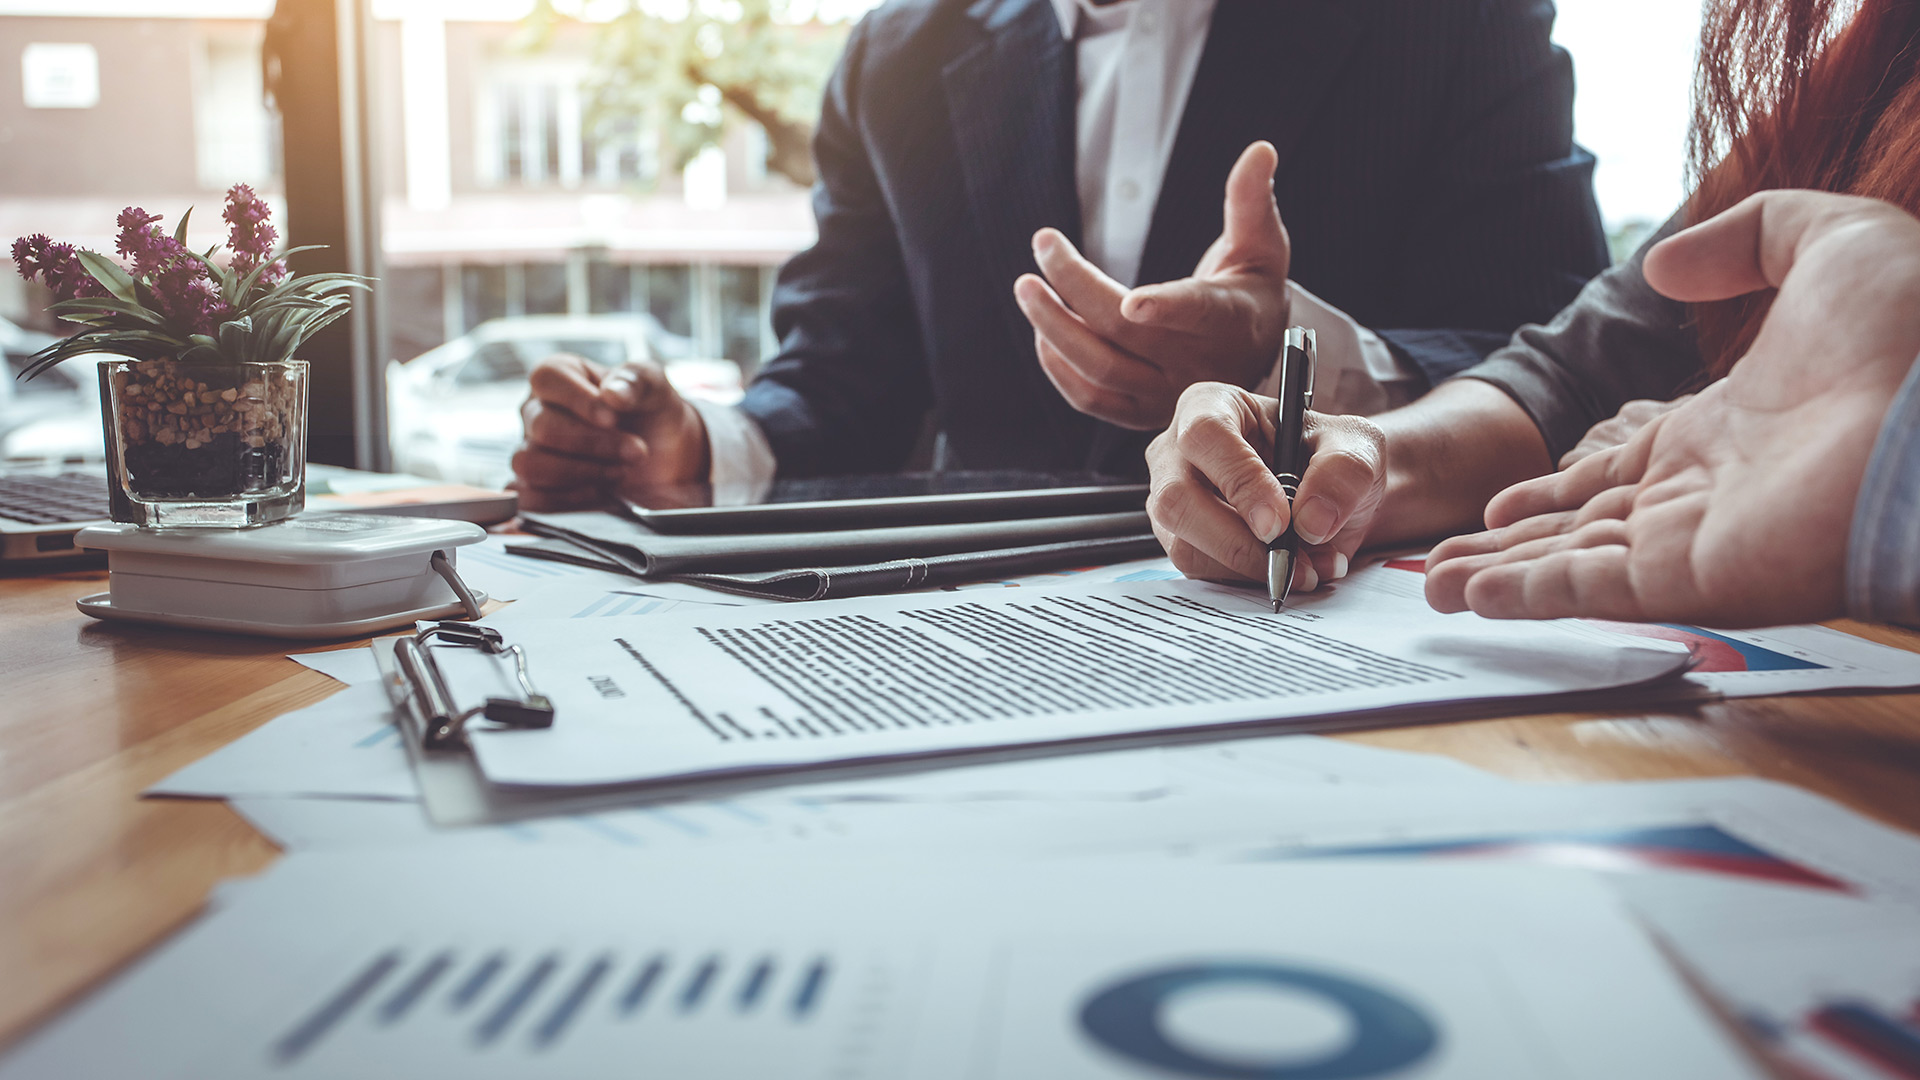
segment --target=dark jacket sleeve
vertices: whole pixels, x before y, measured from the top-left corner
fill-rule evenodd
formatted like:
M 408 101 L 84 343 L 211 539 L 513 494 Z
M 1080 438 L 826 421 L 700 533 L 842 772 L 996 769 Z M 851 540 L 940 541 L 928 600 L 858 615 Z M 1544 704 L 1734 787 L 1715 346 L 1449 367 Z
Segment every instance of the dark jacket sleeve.
M 1475 363 L 1506 342 L 1514 327 L 1546 320 L 1572 300 L 1585 282 L 1609 265 L 1606 241 L 1592 189 L 1593 158 L 1572 139 L 1573 72 L 1570 57 L 1550 40 L 1555 11 L 1551 0 L 1486 0 L 1461 47 L 1451 93 L 1428 155 L 1432 173 L 1420 184 L 1426 202 L 1412 218 L 1415 229 L 1399 279 L 1400 309 L 1413 317 L 1376 330 L 1399 354 L 1419 367 L 1431 385 Z
M 1667 400 L 1680 394 L 1704 370 L 1685 305 L 1656 293 L 1643 277 L 1642 264 L 1648 248 L 1680 228 L 1678 214 L 1661 227 L 1631 259 L 1611 268 L 1584 287 L 1575 301 L 1546 324 L 1523 326 L 1507 345 L 1461 375 L 1498 385 L 1525 409 L 1538 426 L 1555 461 L 1574 446 L 1594 424 L 1613 416 L 1626 401 L 1637 399 Z
M 819 240 L 782 267 L 772 296 L 772 321 L 781 351 L 756 377 L 741 405 L 766 434 L 783 476 L 880 471 L 906 460 L 933 399 L 898 233 L 863 144 L 858 113 L 869 22 L 857 26 L 827 87 L 813 148 L 819 177 L 813 195 Z

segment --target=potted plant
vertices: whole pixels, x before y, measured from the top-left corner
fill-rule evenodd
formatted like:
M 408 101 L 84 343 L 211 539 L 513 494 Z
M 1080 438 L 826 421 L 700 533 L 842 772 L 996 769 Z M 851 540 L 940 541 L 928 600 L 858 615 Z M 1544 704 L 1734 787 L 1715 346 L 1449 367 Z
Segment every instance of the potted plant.
M 303 342 L 351 309 L 350 290 L 365 287 L 367 280 L 346 274 L 291 275 L 285 258 L 307 247 L 272 253 L 276 235 L 266 204 L 244 184 L 228 192 L 223 216 L 228 228 L 226 264 L 214 261 L 219 247 L 197 254 L 185 244 L 190 209 L 170 236 L 145 210 L 129 206 L 118 218 L 117 253 L 124 262 L 35 235 L 16 240 L 11 253 L 22 276 L 43 282 L 57 298 L 48 310 L 81 330 L 32 356 L 20 377 L 28 379 L 71 357 L 111 353 L 99 366 L 112 518 L 145 526 L 250 526 L 288 518 L 303 508 L 308 364 L 292 358 Z

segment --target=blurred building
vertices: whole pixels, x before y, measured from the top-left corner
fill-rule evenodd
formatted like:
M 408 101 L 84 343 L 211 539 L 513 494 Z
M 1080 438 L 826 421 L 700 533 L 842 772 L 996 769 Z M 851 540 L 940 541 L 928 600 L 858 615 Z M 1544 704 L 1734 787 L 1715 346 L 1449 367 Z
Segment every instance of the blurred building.
M 734 359 L 750 370 L 772 345 L 765 310 L 773 268 L 813 238 L 806 192 L 764 168 L 764 135 L 747 123 L 736 124 L 723 151 L 710 151 L 681 171 L 664 163 L 658 133 L 641 123 L 591 124 L 580 89 L 591 68 L 591 27 L 569 26 L 532 51 L 522 24 L 531 0 L 375 0 L 374 62 L 367 87 L 377 115 L 391 352 L 403 361 L 492 317 L 650 311 L 671 331 L 692 337 L 700 354 Z M 246 182 L 272 197 L 279 191 L 278 132 L 263 95 L 261 43 L 272 0 L 0 0 L 0 239 L 37 232 L 111 251 L 113 218 L 124 205 L 140 205 L 173 221 L 189 205 L 196 206 L 196 244 L 214 243 L 220 194 L 234 182 Z M 10 274 L 0 289 L 0 316 L 44 327 L 43 298 Z

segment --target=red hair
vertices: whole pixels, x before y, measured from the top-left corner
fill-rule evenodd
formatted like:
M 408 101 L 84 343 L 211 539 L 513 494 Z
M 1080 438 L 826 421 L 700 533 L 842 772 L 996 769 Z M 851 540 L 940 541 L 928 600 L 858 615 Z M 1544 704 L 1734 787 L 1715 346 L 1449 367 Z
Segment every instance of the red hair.
M 1688 221 L 1703 221 L 1762 189 L 1803 188 L 1879 198 L 1920 216 L 1920 54 L 1920 0 L 1706 0 L 1689 149 L 1694 192 L 1687 207 Z M 1694 307 L 1700 351 L 1709 373 L 1723 375 L 1749 347 L 1772 300 L 1771 292 Z

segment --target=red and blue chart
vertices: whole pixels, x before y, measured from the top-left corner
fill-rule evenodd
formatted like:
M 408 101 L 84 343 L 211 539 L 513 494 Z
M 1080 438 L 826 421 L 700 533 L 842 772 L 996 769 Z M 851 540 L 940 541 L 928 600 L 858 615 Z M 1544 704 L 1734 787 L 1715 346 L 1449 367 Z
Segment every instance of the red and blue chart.
M 1588 623 L 1616 633 L 1682 643 L 1687 646 L 1699 662 L 1693 670 L 1698 673 L 1817 670 L 1827 666 L 1810 659 L 1793 656 L 1759 645 L 1696 627 L 1677 624 L 1647 624 L 1615 622 L 1603 620 L 1582 620 Z
M 1274 851 L 1271 857 L 1481 857 L 1618 872 L 1681 870 L 1846 892 L 1854 891 L 1849 884 L 1768 851 L 1711 823 L 1667 826 L 1528 832 L 1485 836 Z
M 1798 1080 L 1920 1080 L 1920 995 L 1902 1009 L 1892 1009 L 1861 999 L 1841 999 L 1817 1004 L 1795 1021 L 1783 1023 L 1761 1014 L 1749 1014 L 1741 1018 L 1752 1032 L 1790 1063 Z

